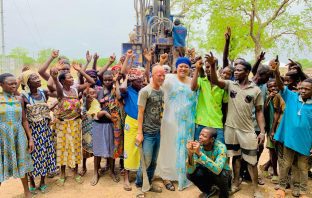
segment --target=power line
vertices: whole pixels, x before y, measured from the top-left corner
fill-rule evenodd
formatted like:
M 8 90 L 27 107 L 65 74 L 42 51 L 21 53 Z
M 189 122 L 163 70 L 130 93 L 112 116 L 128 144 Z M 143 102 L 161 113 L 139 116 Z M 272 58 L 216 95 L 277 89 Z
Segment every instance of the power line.
M 34 27 L 34 28 L 36 31 L 39 38 L 40 43 L 44 43 L 44 39 L 43 41 L 40 31 L 39 33 L 39 29 L 36 22 L 34 16 L 33 18 L 32 10 L 30 6 L 29 0 L 26 0 L 28 8 L 29 8 L 30 15 L 33 21 Z
M 24 19 L 22 16 L 20 11 L 18 7 L 15 2 L 15 0 L 12 0 L 14 6 L 15 6 L 17 13 L 18 11 L 19 16 L 21 19 L 21 20 L 24 24 L 27 29 L 28 29 L 31 36 L 32 38 L 33 36 L 33 41 L 36 46 L 40 49 L 40 47 L 36 39 L 36 38 L 32 32 L 31 29 L 28 24 Z

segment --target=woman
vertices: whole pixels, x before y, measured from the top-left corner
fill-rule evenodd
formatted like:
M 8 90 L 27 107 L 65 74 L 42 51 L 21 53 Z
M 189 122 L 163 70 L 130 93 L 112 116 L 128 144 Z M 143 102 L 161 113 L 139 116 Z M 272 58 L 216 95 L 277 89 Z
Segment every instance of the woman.
M 74 83 L 74 79 L 70 73 L 63 73 L 58 76 L 58 72 L 57 68 L 52 68 L 50 71 L 54 82 L 56 86 L 57 95 L 59 103 L 58 104 L 58 110 L 57 117 L 59 121 L 55 125 L 55 129 L 57 136 L 57 165 L 61 167 L 61 173 L 60 178 L 57 182 L 57 185 L 63 186 L 65 182 L 65 171 L 67 165 L 71 168 L 74 168 L 74 178 L 77 183 L 81 184 L 83 181 L 80 175 L 78 175 L 78 165 L 81 161 L 81 104 L 78 96 L 81 91 L 87 86 L 85 85 L 80 85 L 75 88 L 72 87 Z M 85 72 L 83 72 L 79 64 L 72 63 L 72 67 L 76 70 L 81 74 L 88 78 L 90 78 Z M 96 83 L 91 79 L 93 84 Z
M 142 71 L 136 68 L 132 68 L 129 72 L 127 78 L 121 86 L 120 89 L 121 94 L 124 101 L 124 109 L 127 115 L 125 122 L 124 145 L 124 165 L 125 169 L 124 184 L 124 190 L 128 191 L 132 191 L 129 180 L 129 175 L 130 171 L 136 171 L 139 169 L 140 161 L 140 154 L 137 146 L 135 145 L 138 128 L 138 123 L 137 119 L 138 115 L 138 95 L 140 90 L 143 86 L 144 77 Z M 128 82 L 131 84 L 128 86 Z
M 0 75 L 0 86 L 2 87 L 3 93 L 0 94 L 0 151 L 1 155 L 0 162 L 0 184 L 11 177 L 20 178 L 22 182 L 24 190 L 24 195 L 28 198 L 32 197 L 32 195 L 28 188 L 27 173 L 33 171 L 32 161 L 30 153 L 34 150 L 34 144 L 27 120 L 24 108 L 24 103 L 22 98 L 15 95 L 17 88 L 17 81 L 15 77 L 11 74 L 6 73 Z
M 22 73 L 22 80 L 23 84 L 27 86 L 29 91 L 23 93 L 23 97 L 26 110 L 27 119 L 31 130 L 35 145 L 35 148 L 31 155 L 34 162 L 34 170 L 30 174 L 30 185 L 31 183 L 30 191 L 33 192 L 36 190 L 35 182 L 34 181 L 34 177 L 41 176 L 39 187 L 40 191 L 44 193 L 47 189 L 47 185 L 45 183 L 45 177 L 47 174 L 51 174 L 55 172 L 56 168 L 55 151 L 53 143 L 52 131 L 49 125 L 51 119 L 50 114 L 50 110 L 47 102 L 50 92 L 45 91 L 39 88 L 41 87 L 41 82 L 40 78 L 37 74 L 30 70 Z
M 94 175 L 90 185 L 94 186 L 97 184 L 99 179 L 99 175 L 98 171 L 101 157 L 108 158 L 108 162 L 110 170 L 110 175 L 114 182 L 119 182 L 119 178 L 116 174 L 114 169 L 115 165 L 114 152 L 114 126 L 113 121 L 118 115 L 118 107 L 115 100 L 116 100 L 115 95 L 112 90 L 113 90 L 113 82 L 114 84 L 112 73 L 111 71 L 106 71 L 103 76 L 103 89 L 98 94 L 98 98 L 97 98 L 100 103 L 102 111 L 104 112 L 104 116 L 102 116 L 94 121 L 92 127 L 93 142 L 94 164 Z
M 156 173 L 164 180 L 164 184 L 167 189 L 172 191 L 176 190 L 170 181 L 178 181 L 178 189 L 181 190 L 189 186 L 190 182 L 186 179 L 186 172 L 185 161 L 187 157 L 186 144 L 188 140 L 193 140 L 194 136 L 196 103 L 196 93 L 192 92 L 191 87 L 191 79 L 189 75 L 191 64 L 190 60 L 188 58 L 182 57 L 177 59 L 176 65 L 177 69 L 177 74 L 167 74 L 163 87 L 165 99 L 165 105 L 163 119 L 162 119 L 160 148 Z

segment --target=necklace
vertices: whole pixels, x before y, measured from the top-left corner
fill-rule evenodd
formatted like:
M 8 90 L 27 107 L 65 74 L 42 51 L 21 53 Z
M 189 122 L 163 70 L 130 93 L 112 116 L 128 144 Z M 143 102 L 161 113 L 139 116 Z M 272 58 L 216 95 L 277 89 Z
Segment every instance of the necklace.
M 302 102 L 301 108 L 299 110 L 297 114 L 299 116 L 301 116 L 301 111 L 305 103 L 306 102 Z

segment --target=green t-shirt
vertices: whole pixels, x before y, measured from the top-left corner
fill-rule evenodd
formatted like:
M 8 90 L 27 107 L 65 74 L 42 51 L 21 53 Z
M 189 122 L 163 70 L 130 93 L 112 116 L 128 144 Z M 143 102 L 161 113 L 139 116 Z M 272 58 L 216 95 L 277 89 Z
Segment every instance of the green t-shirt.
M 199 92 L 198 99 L 196 114 L 196 118 L 195 122 L 196 124 L 214 128 L 223 128 L 222 117 L 223 119 L 222 107 L 222 103 L 227 103 L 228 101 L 228 96 L 227 92 L 217 86 L 212 86 L 209 80 L 205 77 L 206 78 L 198 78 L 198 88 Z

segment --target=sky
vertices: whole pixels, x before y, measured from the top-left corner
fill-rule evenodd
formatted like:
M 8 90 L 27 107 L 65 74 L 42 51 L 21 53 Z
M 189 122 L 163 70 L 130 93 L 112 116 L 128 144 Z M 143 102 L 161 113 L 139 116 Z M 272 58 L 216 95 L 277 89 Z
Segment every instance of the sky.
M 12 48 L 21 47 L 28 49 L 31 57 L 36 57 L 39 50 L 48 48 L 59 49 L 61 54 L 71 58 L 84 58 L 86 50 L 90 50 L 91 53 L 97 52 L 102 57 L 107 57 L 115 52 L 118 57 L 121 53 L 121 44 L 128 41 L 128 35 L 134 27 L 136 23 L 134 4 L 134 0 L 4 0 L 4 24 L 6 53 L 9 53 Z M 300 58 L 312 58 L 311 50 L 304 50 L 304 52 L 299 54 Z M 280 52 L 282 62 L 287 62 L 287 55 L 284 51 Z M 252 59 L 252 53 L 246 55 L 247 60 Z
M 113 53 L 117 55 L 121 54 L 121 44 L 128 41 L 128 35 L 136 23 L 135 12 L 133 4 L 133 0 L 41 0 L 4 0 L 4 22 L 6 54 L 13 48 L 20 47 L 28 49 L 31 56 L 36 56 L 37 51 L 41 49 L 50 48 L 59 49 L 61 54 L 73 58 L 83 58 L 87 49 L 89 49 L 91 53 L 98 52 L 102 57 L 106 57 Z

